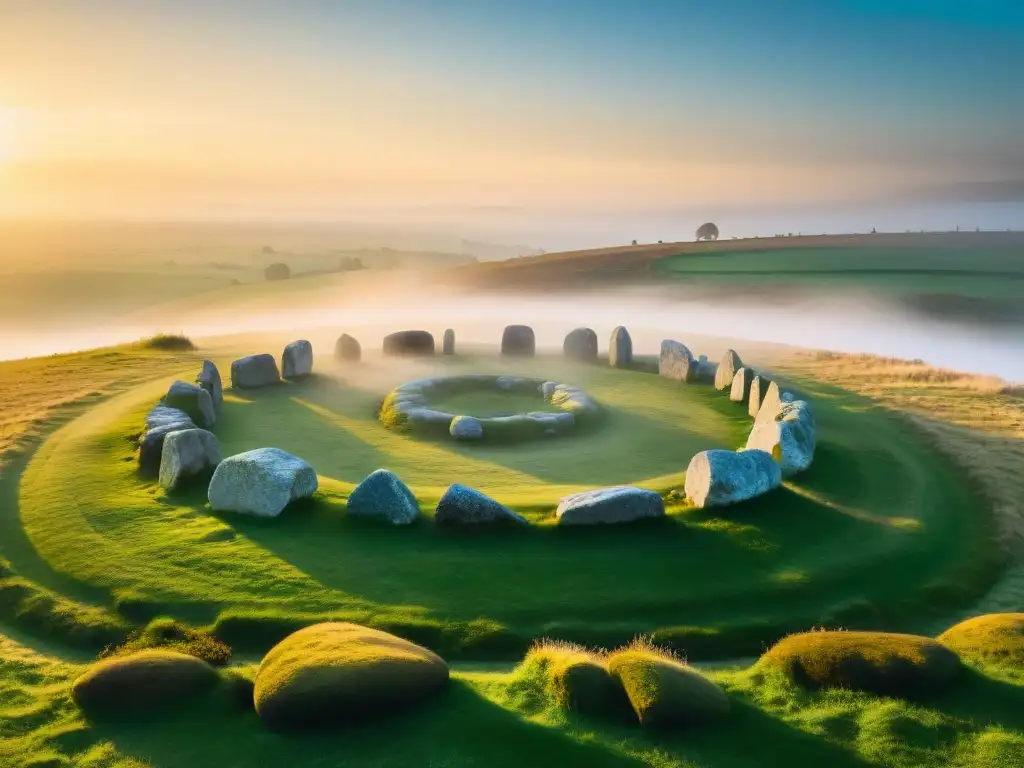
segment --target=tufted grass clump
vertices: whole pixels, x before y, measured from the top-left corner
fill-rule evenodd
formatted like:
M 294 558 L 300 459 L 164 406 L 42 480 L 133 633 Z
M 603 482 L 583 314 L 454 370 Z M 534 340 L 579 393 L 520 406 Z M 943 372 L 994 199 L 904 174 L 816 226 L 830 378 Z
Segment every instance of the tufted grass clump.
M 197 348 L 190 338 L 182 334 L 171 334 L 161 333 L 141 340 L 137 344 L 144 348 L 168 351 L 191 351 Z
M 648 638 L 637 638 L 632 643 L 611 653 L 607 660 L 607 667 L 612 677 L 620 683 L 641 725 L 658 728 L 707 722 L 726 716 L 731 708 L 729 698 L 716 684 L 688 666 L 678 657 L 666 650 L 655 646 Z
M 779 668 L 793 682 L 810 689 L 840 688 L 913 699 L 941 691 L 957 679 L 961 670 L 960 658 L 952 651 L 933 639 L 914 635 L 892 633 L 819 630 L 790 635 L 776 644 L 761 657 L 760 664 Z
M 621 715 L 629 711 L 629 705 L 621 685 L 610 675 L 604 654 L 570 642 L 544 639 L 532 645 L 516 671 L 518 681 L 532 686 L 560 709 L 588 715 L 610 716 Z
M 947 630 L 938 637 L 938 641 L 968 660 L 1001 666 L 1024 667 L 1024 613 L 1002 613 L 978 616 L 961 622 Z
M 142 650 L 157 648 L 181 653 L 198 658 L 214 666 L 225 666 L 231 658 L 231 648 L 224 642 L 203 631 L 186 626 L 169 618 L 158 618 L 149 623 L 144 629 L 131 635 L 124 643 L 118 646 L 108 646 L 100 655 L 100 659 L 133 654 Z

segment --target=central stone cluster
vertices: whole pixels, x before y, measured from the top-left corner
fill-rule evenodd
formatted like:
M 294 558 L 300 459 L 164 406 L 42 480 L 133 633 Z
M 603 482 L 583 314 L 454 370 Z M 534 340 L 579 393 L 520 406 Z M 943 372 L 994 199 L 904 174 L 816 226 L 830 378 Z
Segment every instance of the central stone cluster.
M 409 382 L 398 387 L 385 398 L 380 411 L 380 420 L 387 427 L 425 435 L 447 434 L 457 440 L 499 439 L 503 440 L 558 436 L 574 429 L 580 422 L 597 416 L 601 409 L 594 399 L 578 387 L 539 378 L 488 374 L 471 374 L 458 376 L 430 377 Z M 498 416 L 484 417 L 446 412 L 430 407 L 430 398 L 489 389 L 510 393 L 531 394 L 560 410 L 556 412 L 537 411 Z

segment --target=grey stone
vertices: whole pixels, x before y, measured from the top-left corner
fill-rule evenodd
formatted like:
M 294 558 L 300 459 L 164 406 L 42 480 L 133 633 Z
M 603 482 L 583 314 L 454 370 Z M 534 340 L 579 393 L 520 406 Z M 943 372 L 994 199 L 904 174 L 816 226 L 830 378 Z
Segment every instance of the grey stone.
M 455 333 L 453 329 L 449 328 L 444 331 L 442 349 L 442 354 L 451 356 L 455 354 Z
M 754 375 L 752 370 L 745 367 L 741 367 L 734 376 L 730 391 L 730 399 L 732 402 L 745 403 L 749 402 L 750 393 Z
M 231 379 L 232 387 L 241 389 L 250 388 L 258 388 L 279 383 L 280 377 L 276 361 L 272 355 L 266 354 L 258 354 L 241 358 L 232 362 L 231 367 Z
M 223 402 L 222 380 L 219 371 L 214 363 L 208 360 L 203 360 L 202 368 L 196 379 L 196 384 L 210 393 L 211 398 L 215 410 L 219 410 Z
M 729 505 L 757 497 L 781 486 L 781 472 L 778 464 L 772 459 L 771 455 L 759 450 L 734 451 L 714 449 L 697 453 L 691 460 L 686 472 L 685 489 L 687 496 L 694 505 L 701 508 Z
M 754 421 L 771 421 L 775 419 L 783 402 L 782 392 L 777 382 L 772 381 L 768 385 L 756 417 Z
M 573 330 L 566 335 L 563 344 L 563 353 L 566 358 L 582 362 L 595 362 L 598 355 L 598 339 L 596 333 L 590 328 L 581 327 Z
M 771 383 L 769 379 L 762 375 L 754 375 L 751 384 L 748 403 L 748 413 L 751 417 L 756 419 Z
M 594 415 L 600 412 L 600 405 L 591 396 L 581 389 L 567 384 L 557 384 L 547 401 L 551 404 L 571 413 L 584 416 Z
M 336 340 L 334 355 L 336 360 L 356 362 L 361 360 L 361 345 L 355 338 L 347 334 L 343 334 Z
M 613 331 L 611 335 L 609 350 L 609 365 L 614 368 L 627 368 L 632 365 L 633 357 L 633 348 L 631 338 L 626 328 L 618 325 Z
M 433 356 L 435 352 L 435 344 L 433 336 L 428 331 L 418 330 L 407 330 L 393 333 L 386 336 L 383 341 L 382 348 L 383 354 L 387 356 Z
M 783 476 L 788 477 L 808 469 L 813 461 L 816 445 L 816 422 L 809 403 L 802 400 L 782 401 L 773 410 L 774 418 L 761 417 L 769 411 L 763 406 L 745 445 L 749 449 L 757 449 L 770 454 L 779 465 Z
M 212 509 L 219 511 L 230 511 L 262 517 L 276 517 L 292 501 L 311 496 L 318 488 L 317 475 L 311 466 L 302 459 L 276 448 L 261 448 L 225 458 L 218 465 L 210 482 L 208 497 Z
M 409 525 L 419 517 L 420 510 L 417 500 L 407 485 L 392 472 L 385 469 L 378 469 L 366 477 L 350 494 L 347 504 L 348 514 L 355 517 L 374 518 L 383 520 L 394 525 Z
M 716 390 L 723 391 L 730 389 L 737 370 L 743 366 L 742 362 L 738 354 L 733 349 L 727 349 L 723 356 L 716 371 L 714 385 Z
M 480 420 L 470 416 L 460 415 L 455 417 L 450 421 L 449 431 L 451 436 L 457 440 L 478 440 L 482 438 L 484 434 L 484 430 Z
M 183 410 L 165 405 L 161 403 L 156 406 L 149 412 L 145 418 L 145 431 L 169 425 L 178 425 L 187 423 L 191 426 L 194 426 L 190 417 Z
M 281 369 L 282 377 L 286 379 L 302 378 L 311 374 L 313 367 L 313 351 L 311 343 L 307 340 L 298 340 L 285 346 L 282 356 Z
M 218 441 L 212 433 L 203 429 L 193 428 L 168 432 L 164 439 L 158 477 L 159 484 L 167 490 L 175 490 L 191 479 L 214 469 L 221 462 L 221 453 Z
M 544 400 L 548 402 L 558 386 L 558 382 L 547 381 L 540 385 L 539 390 Z
M 662 341 L 659 359 L 659 376 L 690 383 L 695 381 L 697 374 L 697 362 L 688 348 L 680 342 L 666 339 Z
M 461 484 L 453 484 L 446 491 L 440 500 L 435 511 L 435 522 L 440 525 L 471 525 L 505 523 L 513 523 L 519 525 L 528 525 L 528 521 L 504 505 L 476 490 Z
M 663 517 L 665 513 L 663 501 L 660 495 L 654 492 L 631 486 L 618 486 L 592 490 L 567 496 L 561 499 L 556 512 L 559 525 L 584 525 L 624 523 L 646 518 Z
M 192 429 L 197 427 L 188 416 L 180 410 L 161 405 L 154 408 L 146 418 L 147 426 L 153 424 L 144 433 L 140 439 L 138 461 L 140 473 L 148 477 L 154 477 L 158 475 L 162 460 L 163 447 L 166 436 L 172 432 L 182 430 Z
M 531 327 L 524 325 L 509 325 L 504 329 L 501 344 L 501 354 L 511 356 L 534 356 L 536 347 L 535 334 Z
M 178 380 L 173 382 L 163 400 L 164 405 L 185 412 L 192 421 L 198 426 L 205 429 L 212 427 L 217 419 L 212 398 L 209 392 L 200 386 Z

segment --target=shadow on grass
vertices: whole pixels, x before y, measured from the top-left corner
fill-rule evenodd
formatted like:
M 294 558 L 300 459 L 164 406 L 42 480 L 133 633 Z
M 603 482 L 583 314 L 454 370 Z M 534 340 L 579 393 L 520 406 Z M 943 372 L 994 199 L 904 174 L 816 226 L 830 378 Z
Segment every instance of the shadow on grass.
M 973 667 L 967 667 L 959 684 L 940 696 L 929 698 L 927 704 L 949 715 L 975 721 L 980 724 L 994 724 L 1010 730 L 1024 731 L 1024 687 L 996 679 Z

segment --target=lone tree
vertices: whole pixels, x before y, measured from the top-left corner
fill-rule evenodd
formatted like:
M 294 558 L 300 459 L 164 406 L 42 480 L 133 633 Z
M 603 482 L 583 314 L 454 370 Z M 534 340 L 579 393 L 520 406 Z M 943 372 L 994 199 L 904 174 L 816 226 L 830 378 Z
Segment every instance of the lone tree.
M 265 272 L 265 278 L 269 281 L 284 280 L 290 278 L 291 274 L 290 269 L 287 264 L 280 262 L 273 263 L 266 267 Z
M 713 241 L 718 239 L 719 235 L 719 231 L 718 226 L 711 222 L 707 222 L 699 227 L 696 233 L 696 241 Z

